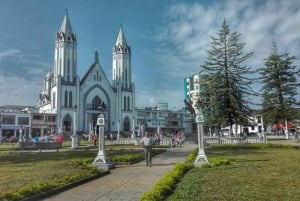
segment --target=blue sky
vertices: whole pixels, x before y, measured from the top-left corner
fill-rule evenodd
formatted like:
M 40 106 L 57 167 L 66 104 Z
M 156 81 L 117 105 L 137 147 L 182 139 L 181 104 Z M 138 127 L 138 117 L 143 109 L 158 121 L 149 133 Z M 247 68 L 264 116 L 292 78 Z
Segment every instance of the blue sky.
M 296 0 L 249 0 L 245 1 L 237 0 L 155 0 L 151 1 L 131 0 L 24 0 L 0 0 L 0 105 L 29 105 L 36 106 L 44 75 L 52 69 L 54 57 L 54 45 L 55 35 L 61 25 L 66 8 L 68 11 L 73 31 L 77 34 L 78 44 L 78 73 L 81 78 L 93 62 L 95 50 L 99 52 L 100 63 L 106 73 L 109 80 L 111 79 L 112 47 L 116 40 L 119 29 L 122 23 L 127 42 L 131 46 L 133 77 L 136 87 L 136 99 L 137 107 L 155 106 L 161 102 L 168 103 L 170 109 L 178 109 L 183 107 L 183 79 L 200 71 L 200 67 L 207 55 L 206 50 L 210 48 L 211 37 L 216 35 L 225 16 L 232 32 L 236 31 L 242 34 L 240 42 L 246 42 L 245 52 L 254 51 L 254 56 L 244 63 L 255 69 L 263 65 L 263 59 L 269 55 L 271 51 L 272 42 L 275 41 L 280 52 L 287 52 L 300 58 L 300 2 Z M 259 91 L 259 84 L 253 86 L 255 91 Z M 295 63 L 300 68 L 300 63 L 298 59 Z

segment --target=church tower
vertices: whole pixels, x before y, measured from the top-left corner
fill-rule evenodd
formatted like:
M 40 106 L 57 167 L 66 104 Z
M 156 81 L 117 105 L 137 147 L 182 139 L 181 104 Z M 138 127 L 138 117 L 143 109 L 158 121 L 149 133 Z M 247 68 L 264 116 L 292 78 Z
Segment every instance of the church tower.
M 119 31 L 117 39 L 115 44 L 113 48 L 112 74 L 112 87 L 116 90 L 117 94 L 117 107 L 118 115 L 117 113 L 118 121 L 122 120 L 123 124 L 122 126 L 123 130 L 131 130 L 134 126 L 134 118 L 133 113 L 134 115 L 135 95 L 134 97 L 135 91 L 135 87 L 132 81 L 131 55 L 131 49 L 128 45 L 126 41 L 124 33 L 122 27 L 121 27 Z
M 76 118 L 75 116 L 77 108 L 79 93 L 79 78 L 77 74 L 77 41 L 76 36 L 72 29 L 67 10 L 66 12 L 60 29 L 58 33 L 57 31 L 55 42 L 54 65 L 53 80 L 51 94 L 51 98 L 52 108 L 55 113 L 57 113 L 57 119 L 58 127 L 62 128 L 66 131 L 71 131 Z

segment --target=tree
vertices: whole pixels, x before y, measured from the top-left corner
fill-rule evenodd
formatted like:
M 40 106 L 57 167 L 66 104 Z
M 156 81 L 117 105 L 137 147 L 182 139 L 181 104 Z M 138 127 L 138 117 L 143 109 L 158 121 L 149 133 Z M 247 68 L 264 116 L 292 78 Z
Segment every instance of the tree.
M 212 37 L 211 48 L 207 50 L 208 56 L 201 67 L 209 73 L 206 88 L 209 92 L 209 96 L 210 98 L 208 103 L 206 103 L 206 107 L 203 111 L 205 115 L 207 124 L 212 125 L 216 125 L 219 127 L 230 126 L 230 135 L 232 132 L 232 125 L 235 124 L 244 125 L 249 123 L 250 110 L 249 106 L 251 102 L 249 96 L 255 94 L 250 86 L 253 82 L 253 79 L 248 78 L 247 76 L 254 72 L 246 65 L 241 65 L 244 61 L 253 55 L 253 52 L 245 53 L 242 51 L 246 43 L 239 43 L 240 34 L 236 32 L 231 33 L 225 19 L 216 37 Z
M 288 53 L 280 54 L 275 43 L 273 43 L 271 54 L 265 59 L 264 67 L 260 68 L 259 72 L 261 76 L 260 78 L 262 85 L 263 109 L 263 117 L 265 123 L 276 124 L 281 123 L 295 119 L 297 113 L 296 108 L 300 103 L 296 100 L 297 93 L 297 89 L 300 85 L 300 84 L 297 80 L 297 75 L 300 76 L 300 70 L 295 68 L 297 67 L 292 62 L 297 58 L 294 56 L 290 56 Z

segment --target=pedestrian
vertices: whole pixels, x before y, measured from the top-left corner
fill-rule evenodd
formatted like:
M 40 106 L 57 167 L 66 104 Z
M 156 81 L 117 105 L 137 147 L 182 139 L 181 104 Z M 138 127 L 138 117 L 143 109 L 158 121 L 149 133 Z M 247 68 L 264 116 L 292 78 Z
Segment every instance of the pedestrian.
M 60 143 L 61 145 L 63 142 L 63 137 L 60 135 L 58 135 L 57 139 L 56 137 L 56 142 Z
M 93 142 L 95 147 L 97 144 L 97 136 L 96 133 L 93 137 Z
M 182 135 L 180 130 L 177 130 L 176 132 L 176 136 L 177 146 L 176 144 L 177 148 L 179 145 L 181 148 L 182 142 Z
M 44 137 L 44 143 L 48 143 L 49 141 L 49 137 L 47 133 Z
M 112 143 L 113 141 L 113 135 L 114 134 L 110 133 L 110 139 Z
M 143 147 L 145 156 L 146 166 L 147 166 L 151 167 L 152 163 L 152 145 L 154 144 L 153 140 L 148 132 L 146 130 L 144 138 L 141 141 L 141 146 Z
M 37 133 L 33 139 L 33 142 L 35 146 L 39 143 L 39 137 Z

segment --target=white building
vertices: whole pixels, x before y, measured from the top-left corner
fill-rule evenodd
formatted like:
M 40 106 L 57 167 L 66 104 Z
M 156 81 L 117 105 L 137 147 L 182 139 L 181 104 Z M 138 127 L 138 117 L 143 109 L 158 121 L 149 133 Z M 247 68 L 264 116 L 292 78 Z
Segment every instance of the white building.
M 81 131 L 88 132 L 95 128 L 97 118 L 100 112 L 98 106 L 103 103 L 106 107 L 104 113 L 106 121 L 105 128 L 106 131 L 129 131 L 132 127 L 133 117 L 135 106 L 135 86 L 132 80 L 131 50 L 126 41 L 122 27 L 121 27 L 112 51 L 112 82 L 110 82 L 100 64 L 97 51 L 96 50 L 94 60 L 81 79 L 77 73 L 77 37 L 72 29 L 68 14 L 66 13 L 59 31 L 56 35 L 55 43 L 53 72 L 47 74 L 44 79 L 44 84 L 41 92 L 40 92 L 38 105 L 40 113 L 51 113 L 57 115 L 57 128 L 62 129 L 67 132 L 71 132 L 75 126 L 76 131 Z

